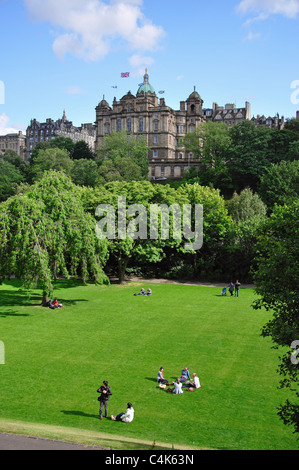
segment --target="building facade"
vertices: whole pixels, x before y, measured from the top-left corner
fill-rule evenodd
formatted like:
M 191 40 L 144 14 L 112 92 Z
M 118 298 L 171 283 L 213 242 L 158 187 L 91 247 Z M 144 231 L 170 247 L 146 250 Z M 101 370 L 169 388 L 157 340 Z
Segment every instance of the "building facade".
M 111 107 L 104 98 L 96 108 L 96 136 L 95 149 L 103 145 L 105 136 L 124 129 L 128 134 L 144 138 L 150 150 L 148 154 L 149 162 L 149 176 L 154 179 L 163 178 L 181 178 L 185 170 L 194 165 L 199 165 L 200 162 L 194 159 L 192 153 L 186 152 L 183 146 L 183 140 L 187 132 L 191 132 L 205 120 L 202 107 L 203 101 L 195 88 L 186 101 L 181 101 L 178 112 L 166 105 L 164 98 L 158 98 L 154 89 L 149 81 L 149 77 L 146 70 L 143 84 L 139 86 L 135 97 L 130 91 L 118 101 L 115 97 Z
M 252 122 L 253 122 L 257 125 L 262 125 L 271 128 L 275 129 L 280 130 L 284 128 L 285 124 L 284 116 L 280 117 L 278 113 L 276 116 L 272 117 L 270 116 L 266 117 L 262 115 L 263 116 L 257 115 L 256 119 L 255 117 L 252 118 Z
M 5 155 L 3 154 L 7 151 L 6 150 L 10 149 L 14 151 L 24 160 L 25 160 L 26 154 L 26 138 L 22 132 L 23 131 L 20 131 L 16 133 L 12 133 L 5 135 L 0 135 L 0 156 Z
M 233 125 L 246 119 L 251 119 L 250 110 L 250 105 L 247 101 L 243 109 L 230 104 L 220 108 L 215 102 L 212 109 L 203 108 L 203 101 L 195 88 L 186 100 L 180 102 L 180 110 L 175 110 L 166 105 L 164 98 L 158 98 L 154 89 L 149 81 L 149 76 L 146 69 L 143 82 L 138 89 L 135 97 L 130 91 L 118 101 L 115 97 L 111 107 L 104 98 L 96 108 L 96 134 L 95 149 L 103 145 L 105 136 L 117 131 L 124 130 L 129 134 L 143 137 L 150 149 L 148 154 L 149 162 L 149 177 L 153 179 L 166 178 L 181 178 L 186 170 L 192 166 L 198 167 L 201 161 L 194 158 L 193 154 L 185 149 L 183 143 L 186 134 L 193 131 L 205 121 L 224 122 L 228 125 Z
M 53 139 L 60 137 L 70 138 L 75 143 L 82 140 L 86 142 L 94 152 L 95 138 L 95 126 L 91 123 L 81 125 L 81 127 L 75 127 L 72 122 L 67 120 L 66 115 L 64 110 L 62 118 L 55 121 L 49 118 L 43 123 L 38 122 L 36 119 L 32 119 L 26 131 L 26 157 L 28 161 L 31 154 L 36 145 L 40 142 L 49 142 Z
M 245 103 L 245 107 L 241 108 L 237 108 L 235 104 L 225 104 L 225 106 L 219 106 L 218 103 L 213 102 L 213 107 L 211 108 L 204 109 L 204 115 L 207 121 L 211 121 L 221 123 L 221 122 L 227 124 L 228 126 L 232 126 L 237 124 L 245 120 L 251 120 L 251 110 L 250 103 L 246 101 Z

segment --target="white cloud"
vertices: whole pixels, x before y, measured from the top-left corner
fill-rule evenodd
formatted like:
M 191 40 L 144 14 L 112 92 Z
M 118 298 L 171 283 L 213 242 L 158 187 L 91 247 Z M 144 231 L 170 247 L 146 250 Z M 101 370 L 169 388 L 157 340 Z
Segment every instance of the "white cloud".
M 295 18 L 299 12 L 299 0 L 243 0 L 238 4 L 237 10 L 242 13 L 255 12 L 261 12 L 263 16 L 256 17 L 256 19 L 265 19 L 268 15 L 273 14 L 280 14 L 289 18 Z
M 134 55 L 130 57 L 129 62 L 133 69 L 131 73 L 132 77 L 138 77 L 145 74 L 145 69 L 154 63 L 154 59 L 151 57 L 146 56 L 142 56 L 138 54 L 134 54 Z
M 67 94 L 76 95 L 82 94 L 84 93 L 84 89 L 83 91 L 80 87 L 74 86 L 69 86 L 66 91 Z
M 131 50 L 142 51 L 150 51 L 156 49 L 165 33 L 162 27 L 154 25 L 142 12 L 143 0 L 24 0 L 25 4 L 32 19 L 38 22 L 48 22 L 57 29 L 57 36 L 53 44 L 53 51 L 61 61 L 67 53 L 89 61 L 96 61 L 106 56 L 112 48 L 119 44 L 128 46 Z
M 245 41 L 252 41 L 259 38 L 262 35 L 259 33 L 254 33 L 251 31 L 250 31 L 247 36 L 244 40 Z
M 22 130 L 24 133 L 24 130 L 20 128 L 15 128 L 13 124 L 10 124 L 10 118 L 3 112 L 0 116 L 0 135 L 4 135 L 12 133 L 17 133 Z

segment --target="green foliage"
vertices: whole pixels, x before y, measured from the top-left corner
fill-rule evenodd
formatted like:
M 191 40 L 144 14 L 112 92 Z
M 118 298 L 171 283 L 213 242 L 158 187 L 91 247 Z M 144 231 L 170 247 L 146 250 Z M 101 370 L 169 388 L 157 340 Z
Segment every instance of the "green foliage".
M 299 197 L 299 161 L 294 161 L 290 162 L 282 161 L 278 164 L 273 164 L 269 167 L 264 175 L 262 175 L 258 189 L 259 194 L 267 206 L 270 212 L 272 211 L 275 204 L 282 205 L 291 203 Z
M 76 185 L 93 187 L 96 185 L 98 177 L 98 166 L 94 160 L 82 158 L 83 159 L 74 160 L 74 164 L 71 170 L 71 176 L 72 180 Z
M 31 166 L 31 171 L 35 181 L 36 180 L 41 179 L 45 171 L 54 170 L 60 171 L 64 171 L 68 175 L 70 175 L 73 166 L 73 162 L 69 156 L 67 150 L 56 148 L 51 148 L 44 150 L 40 150 L 34 161 Z
M 135 138 L 134 136 L 128 136 L 124 130 L 120 132 L 117 132 L 105 137 L 103 146 L 98 149 L 98 159 L 100 164 L 99 173 L 100 181 L 104 183 L 111 181 L 137 181 L 147 179 L 149 171 L 148 160 L 147 154 L 149 150 L 144 139 Z
M 0 207 L 0 277 L 6 277 L 15 276 L 23 279 L 26 288 L 40 284 L 44 294 L 44 298 L 52 295 L 53 291 L 52 281 L 59 276 L 79 276 L 85 280 L 91 279 L 98 283 L 106 280 L 101 267 L 106 261 L 106 242 L 97 240 L 94 232 L 95 226 L 95 219 L 83 210 L 78 191 L 71 181 L 62 173 L 52 172 L 46 173 L 39 182 L 3 203 Z
M 113 207 L 115 216 L 115 228 L 116 226 L 115 238 L 109 241 L 109 250 L 112 260 L 117 266 L 117 274 L 120 282 L 124 281 L 125 272 L 129 262 L 134 258 L 135 263 L 136 261 L 156 263 L 162 260 L 165 256 L 164 250 L 166 246 L 178 246 L 182 241 L 172 239 L 166 240 L 162 239 L 160 233 L 158 239 L 150 240 L 150 204 L 165 204 L 170 205 L 179 200 L 174 189 L 172 189 L 168 186 L 154 186 L 149 181 L 137 182 L 124 182 L 114 181 L 102 187 L 91 190 L 85 187 L 82 192 L 82 198 L 85 208 L 94 214 L 97 207 L 101 204 L 109 204 Z M 125 239 L 119 239 L 117 230 L 119 225 L 118 210 L 118 197 L 123 196 L 126 198 L 126 211 L 132 204 L 142 204 L 147 212 L 147 239 L 143 239 L 138 236 L 134 239 L 127 233 Z M 126 230 L 130 223 L 135 225 L 135 217 L 126 215 Z M 135 227 L 137 233 L 141 227 Z M 170 226 L 172 218 L 170 215 Z
M 227 165 L 233 181 L 234 188 L 238 191 L 242 190 L 247 186 L 255 191 L 259 181 L 260 175 L 264 173 L 266 168 L 270 165 L 270 161 L 268 157 L 271 138 L 271 129 L 263 126 L 256 126 L 252 121 L 244 121 L 229 129 L 229 133 L 231 140 L 231 145 L 227 155 Z
M 88 144 L 88 143 L 82 140 L 75 143 L 73 149 L 72 153 L 70 155 L 73 160 L 86 159 L 93 159 L 96 157 L 95 156 Z
M 280 410 L 281 415 L 285 423 L 295 425 L 295 431 L 299 432 L 299 413 L 298 398 L 299 394 L 298 387 L 299 382 L 298 365 L 292 363 L 290 359 L 291 347 L 292 342 L 299 339 L 299 320 L 298 313 L 299 309 L 298 282 L 299 263 L 298 240 L 299 229 L 298 216 L 299 205 L 298 200 L 289 205 L 275 206 L 273 211 L 258 241 L 257 269 L 254 274 L 256 289 L 259 298 L 254 304 L 254 309 L 265 308 L 273 312 L 273 316 L 263 329 L 263 336 L 270 336 L 275 346 L 283 348 L 284 354 L 281 361 L 280 373 L 284 378 L 280 384 L 296 392 L 297 404 L 286 403 Z
M 4 158 L 0 158 L 0 202 L 5 200 L 16 193 L 17 185 L 23 181 L 23 176 L 20 170 L 12 163 Z

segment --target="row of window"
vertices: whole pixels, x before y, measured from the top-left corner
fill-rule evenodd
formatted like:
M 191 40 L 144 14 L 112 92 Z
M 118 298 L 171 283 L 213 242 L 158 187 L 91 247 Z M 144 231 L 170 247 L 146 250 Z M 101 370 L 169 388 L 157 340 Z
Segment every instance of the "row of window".
M 139 118 L 138 126 L 138 130 L 141 132 L 144 131 L 144 120 L 143 118 Z M 132 120 L 128 117 L 126 124 L 126 129 L 128 132 L 132 132 Z M 177 133 L 180 134 L 185 134 L 186 129 L 184 125 L 175 126 L 177 127 Z M 122 120 L 118 119 L 116 124 L 117 130 L 119 133 L 122 129 Z M 105 134 L 109 134 L 110 130 L 110 124 L 105 124 Z M 154 122 L 154 131 L 158 131 L 159 129 L 159 124 L 158 122 Z M 189 132 L 193 132 L 194 130 L 194 126 L 192 125 L 190 126 L 189 127 Z

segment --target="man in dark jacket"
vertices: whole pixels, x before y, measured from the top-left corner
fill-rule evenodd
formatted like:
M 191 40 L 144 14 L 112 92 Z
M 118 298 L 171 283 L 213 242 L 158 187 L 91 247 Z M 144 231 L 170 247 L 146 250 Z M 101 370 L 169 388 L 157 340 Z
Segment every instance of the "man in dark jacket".
M 105 406 L 105 418 L 108 418 L 108 403 L 109 399 L 112 394 L 110 387 L 108 385 L 108 381 L 103 381 L 103 383 L 101 387 L 97 390 L 97 392 L 102 394 L 97 398 L 100 402 L 100 404 L 99 417 L 101 421 L 103 419 L 102 415 L 103 411 L 103 406 Z

